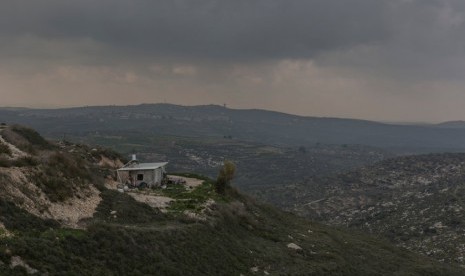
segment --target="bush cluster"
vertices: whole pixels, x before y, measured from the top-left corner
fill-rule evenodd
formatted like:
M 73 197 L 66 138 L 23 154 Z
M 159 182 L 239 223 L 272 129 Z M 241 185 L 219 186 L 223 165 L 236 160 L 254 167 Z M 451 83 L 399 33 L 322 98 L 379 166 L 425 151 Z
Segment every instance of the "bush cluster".
M 2 239 L 0 243 L 0 260 L 7 265 L 12 256 L 19 256 L 32 267 L 47 275 L 251 275 L 250 268 L 255 267 L 274 275 L 463 275 L 463 271 L 456 267 L 442 265 L 359 234 L 344 232 L 315 224 L 266 206 L 257 205 L 247 201 L 220 204 L 216 210 L 216 219 L 205 223 L 181 224 L 153 213 L 141 203 L 134 201 L 129 195 L 107 190 L 102 194 L 103 200 L 99 206 L 96 219 L 89 222 L 87 230 L 72 230 L 58 227 L 56 222 L 43 220 L 23 211 L 10 202 L 0 201 L 0 220 L 10 230 L 16 232 L 13 237 Z M 0 266 L 0 274 L 17 275 L 25 271 L 17 268 L 12 271 L 8 265 Z M 289 242 L 297 243 L 303 249 L 297 251 L 286 247 Z M 111 211 L 117 211 L 118 220 L 107 219 Z
M 75 195 L 75 192 L 91 181 L 93 178 L 91 170 L 86 166 L 85 162 L 81 159 L 65 153 L 58 152 L 51 155 L 45 163 L 40 165 L 30 176 L 30 180 L 36 184 L 40 188 L 44 191 L 52 202 L 63 201 Z
M 5 155 L 11 156 L 12 154 L 12 152 L 8 145 L 7 145 L 4 143 L 0 141 L 0 155 L 3 154 L 7 154 Z
M 30 128 L 25 127 L 17 125 L 13 125 L 11 128 L 12 131 L 18 134 L 28 141 L 30 144 L 41 149 L 49 149 L 53 148 L 51 144 L 45 139 L 36 131 Z
M 45 139 L 36 131 L 32 129 L 22 126 L 18 125 L 14 125 L 3 129 L 2 134 L 3 138 L 8 142 L 12 144 L 21 150 L 28 153 L 32 154 L 36 154 L 38 150 L 47 150 L 52 149 L 55 147 Z
M 143 203 L 136 201 L 129 195 L 118 192 L 119 191 L 105 189 L 101 193 L 102 200 L 93 216 L 100 221 L 126 223 L 144 223 L 159 222 L 165 220 L 166 216 L 159 211 Z M 116 211 L 115 216 L 111 215 L 111 211 Z
M 7 229 L 25 232 L 41 232 L 47 230 L 51 228 L 58 228 L 59 226 L 58 222 L 51 220 L 45 220 L 35 216 L 20 208 L 13 203 L 2 199 L 0 201 L 0 221 L 4 224 Z
M 230 183 L 234 177 L 236 169 L 236 168 L 235 164 L 230 161 L 225 161 L 222 167 L 219 172 L 215 185 L 215 188 L 218 194 L 220 194 L 224 195 L 226 190 L 230 185 Z
M 15 159 L 9 159 L 0 157 L 0 167 L 29 167 L 36 166 L 40 163 L 39 162 L 36 158 L 29 156 L 26 156 Z

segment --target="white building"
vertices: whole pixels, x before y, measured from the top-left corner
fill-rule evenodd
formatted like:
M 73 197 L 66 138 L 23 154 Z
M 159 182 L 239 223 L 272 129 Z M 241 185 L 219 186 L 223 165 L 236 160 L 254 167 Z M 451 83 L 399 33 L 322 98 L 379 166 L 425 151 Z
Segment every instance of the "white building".
M 132 160 L 121 168 L 117 170 L 118 180 L 121 183 L 126 184 L 133 187 L 153 187 L 160 186 L 164 177 L 165 177 L 166 173 L 165 167 L 169 162 L 149 163 L 139 163 L 133 155 L 133 160 Z

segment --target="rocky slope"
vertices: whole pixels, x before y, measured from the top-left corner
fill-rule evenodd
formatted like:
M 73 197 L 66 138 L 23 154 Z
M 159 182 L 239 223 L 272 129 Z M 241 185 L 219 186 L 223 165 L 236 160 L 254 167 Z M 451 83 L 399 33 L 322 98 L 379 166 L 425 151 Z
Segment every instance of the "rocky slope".
M 97 186 L 102 185 L 104 173 L 111 174 L 110 170 L 122 163 L 117 156 L 111 156 L 111 160 L 105 156 L 108 152 L 99 148 L 90 148 L 86 146 L 61 143 L 53 144 L 45 140 L 34 130 L 18 126 L 3 126 L 0 130 L 0 198 L 13 202 L 30 213 L 45 219 L 51 219 L 56 220 L 69 227 L 78 228 L 81 220 L 91 217 L 101 200 Z
M 260 204 L 229 187 L 223 196 L 215 193 L 212 180 L 192 175 L 183 175 L 188 179 L 197 178 L 189 185 L 173 184 L 164 189 L 133 190 L 127 193 L 118 192 L 111 177 L 112 168 L 120 162 L 116 154 L 101 149 L 69 144 L 55 144 L 45 141 L 32 130 L 15 126 L 3 128 L 0 133 L 3 139 L 0 146 L 1 171 L 0 216 L 0 274 L 7 275 L 189 275 L 450 275 L 464 275 L 464 271 L 457 267 L 443 265 L 428 258 L 417 255 L 362 234 L 338 230 L 302 219 Z M 169 199 L 163 205 L 151 204 L 155 198 Z
M 295 211 L 302 215 L 333 225 L 345 226 L 359 229 L 388 238 L 398 245 L 445 262 L 465 264 L 465 154 L 431 154 L 427 155 L 402 157 L 383 161 L 378 164 L 335 176 L 317 179 L 304 183 L 300 183 L 288 188 L 283 197 L 287 201 L 281 205 L 286 209 Z M 278 189 L 269 193 L 280 193 Z

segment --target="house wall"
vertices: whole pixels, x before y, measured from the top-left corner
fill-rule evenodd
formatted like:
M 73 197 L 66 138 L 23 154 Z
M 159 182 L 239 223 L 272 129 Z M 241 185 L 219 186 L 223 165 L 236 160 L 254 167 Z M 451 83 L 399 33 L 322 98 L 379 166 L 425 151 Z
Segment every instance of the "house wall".
M 163 179 L 163 174 L 165 171 L 164 167 L 153 170 L 140 170 L 124 172 L 120 172 L 119 174 L 122 183 L 127 183 L 129 179 L 129 181 L 134 185 L 138 186 L 143 182 L 147 183 L 148 186 L 152 187 L 161 185 L 161 183 Z M 139 174 L 143 174 L 143 180 L 137 180 L 138 173 Z
M 151 186 L 153 185 L 154 179 L 153 174 L 154 176 L 153 170 L 148 171 L 146 170 L 142 171 L 131 171 L 130 173 L 130 177 L 133 179 L 136 186 L 139 186 L 142 182 L 147 183 L 147 185 Z M 137 178 L 139 174 L 142 174 L 143 176 L 143 180 L 138 180 Z
M 154 170 L 133 171 L 130 172 L 130 177 L 133 177 L 136 186 L 140 185 L 140 183 L 145 182 L 149 187 L 157 186 L 161 185 L 161 182 L 163 178 L 163 168 L 159 168 Z M 143 176 L 143 180 L 137 180 L 137 176 L 140 174 L 144 175 Z
M 154 182 L 155 186 L 157 186 L 161 185 L 161 183 L 163 179 L 163 174 L 165 171 L 164 167 L 163 167 L 156 169 L 154 173 Z

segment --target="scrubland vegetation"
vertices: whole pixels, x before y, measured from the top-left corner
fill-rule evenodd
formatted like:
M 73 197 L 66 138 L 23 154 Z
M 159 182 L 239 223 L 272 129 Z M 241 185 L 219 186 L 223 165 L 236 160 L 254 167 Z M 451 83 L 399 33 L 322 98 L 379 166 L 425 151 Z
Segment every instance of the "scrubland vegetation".
M 273 274 L 310 275 L 386 275 L 396 271 L 399 275 L 463 275 L 460 269 L 441 265 L 357 233 L 346 233 L 313 223 L 253 202 L 245 197 L 232 197 L 216 205 L 208 221 L 203 222 L 183 220 L 158 213 L 140 203 L 136 203 L 129 196 L 111 191 L 104 191 L 104 198 L 95 217 L 86 230 L 76 230 L 61 228 L 54 221 L 44 221 L 26 213 L 12 204 L 4 202 L 0 204 L 2 221 L 13 236 L 3 237 L 0 246 L 0 260 L 7 265 L 11 256 L 20 256 L 30 266 L 49 275 L 129 275 L 222 275 L 252 274 L 256 270 Z M 5 276 L 12 273 L 25 274 L 25 268 L 17 267 L 12 270 L 4 264 L 0 269 Z M 291 241 L 303 249 L 297 250 L 286 247 Z M 117 219 L 109 219 L 111 211 L 116 211 Z
M 225 185 L 223 190 L 217 191 L 218 181 L 192 174 L 182 175 L 202 179 L 203 183 L 191 189 L 179 184 L 173 184 L 165 189 L 158 189 L 150 192 L 174 199 L 164 212 L 136 200 L 126 193 L 121 193 L 103 185 L 103 179 L 112 173 L 110 169 L 97 165 L 98 157 L 103 152 L 83 146 L 69 144 L 46 147 L 37 138 L 24 140 L 39 142 L 30 144 L 33 160 L 39 163 L 34 167 L 21 167 L 17 170 L 32 171 L 30 182 L 38 186 L 52 201 L 64 202 L 71 198 L 79 199 L 77 191 L 93 186 L 97 187 L 101 198 L 93 216 L 82 221 L 81 228 L 69 228 L 52 219 L 46 219 L 35 216 L 7 198 L 0 197 L 0 275 L 25 275 L 32 272 L 49 275 L 250 275 L 256 274 L 285 275 L 463 275 L 464 271 L 460 267 L 447 266 L 359 233 L 336 229 L 314 223 L 259 203 L 239 192 L 228 184 L 235 170 L 225 168 L 218 178 Z M 0 186 L 15 185 L 13 178 L 0 173 Z M 13 259 L 20 260 L 24 264 L 12 266 Z M 203 216 L 188 216 L 193 213 Z

